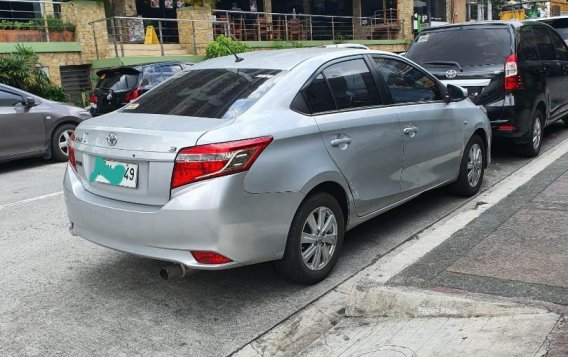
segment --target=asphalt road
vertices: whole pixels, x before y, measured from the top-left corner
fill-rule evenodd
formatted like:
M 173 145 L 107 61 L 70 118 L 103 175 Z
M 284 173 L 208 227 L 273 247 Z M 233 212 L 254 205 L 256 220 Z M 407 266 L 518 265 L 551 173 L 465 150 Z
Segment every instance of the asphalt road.
M 137 355 L 160 356 L 180 355 L 195 356 L 220 356 L 229 354 L 265 332 L 412 236 L 464 204 L 466 200 L 450 196 L 444 188 L 428 193 L 351 231 L 347 235 L 342 255 L 333 273 L 326 281 L 311 287 L 290 284 L 274 273 L 269 263 L 227 271 L 201 272 L 183 280 L 163 282 L 158 274 L 163 263 L 108 250 L 68 234 L 63 198 L 60 192 L 64 165 L 34 159 L 0 164 L 0 258 L 3 268 L 0 273 L 0 356 L 43 356 L 62 355 L 85 356 L 132 356 Z M 483 189 L 495 184 L 528 161 L 516 157 L 508 145 L 495 145 L 493 155 L 495 160 L 486 173 Z M 560 124 L 546 130 L 545 150 L 568 137 L 568 131 Z

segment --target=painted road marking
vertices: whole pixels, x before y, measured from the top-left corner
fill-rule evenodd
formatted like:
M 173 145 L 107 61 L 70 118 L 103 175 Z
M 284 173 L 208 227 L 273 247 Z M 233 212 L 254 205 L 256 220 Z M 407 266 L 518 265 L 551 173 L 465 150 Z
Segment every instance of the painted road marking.
M 48 198 L 60 195 L 64 192 L 62 191 L 61 191 L 49 194 L 35 197 L 27 199 L 9 203 L 8 204 L 0 205 L 0 210 L 14 206 L 27 203 L 33 202 L 47 198 Z

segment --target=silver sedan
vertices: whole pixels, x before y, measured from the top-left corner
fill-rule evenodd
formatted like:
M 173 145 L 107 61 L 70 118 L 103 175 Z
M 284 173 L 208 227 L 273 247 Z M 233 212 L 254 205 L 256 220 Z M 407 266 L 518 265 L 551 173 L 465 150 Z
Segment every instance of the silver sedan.
M 165 270 L 163 277 L 182 275 L 189 269 L 223 269 L 269 261 L 286 277 L 300 283 L 313 284 L 327 277 L 339 257 L 346 231 L 433 188 L 448 184 L 457 195 L 470 196 L 478 193 L 490 156 L 491 134 L 489 122 L 484 112 L 469 101 L 461 88 L 443 85 L 426 71 L 407 59 L 385 52 L 343 48 L 316 48 L 246 53 L 203 62 L 161 84 L 119 111 L 84 122 L 76 130 L 64 183 L 64 191 L 71 233 L 106 247 L 151 258 L 173 262 L 178 269 Z

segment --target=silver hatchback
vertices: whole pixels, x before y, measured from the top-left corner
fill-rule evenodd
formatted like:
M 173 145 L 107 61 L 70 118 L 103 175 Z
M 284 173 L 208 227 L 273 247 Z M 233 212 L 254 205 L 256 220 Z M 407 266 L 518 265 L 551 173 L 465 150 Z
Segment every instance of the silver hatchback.
M 461 88 L 442 84 L 422 68 L 402 57 L 386 52 L 338 48 L 252 52 L 203 62 L 161 84 L 121 110 L 82 123 L 76 130 L 64 183 L 65 200 L 72 233 L 106 247 L 143 256 L 176 263 L 182 273 L 187 269 L 224 269 L 273 260 L 278 271 L 291 280 L 308 284 L 318 282 L 327 276 L 337 261 L 346 231 L 430 189 L 448 184 L 459 195 L 470 196 L 478 193 L 486 166 L 490 160 L 491 130 L 486 114 L 467 99 Z

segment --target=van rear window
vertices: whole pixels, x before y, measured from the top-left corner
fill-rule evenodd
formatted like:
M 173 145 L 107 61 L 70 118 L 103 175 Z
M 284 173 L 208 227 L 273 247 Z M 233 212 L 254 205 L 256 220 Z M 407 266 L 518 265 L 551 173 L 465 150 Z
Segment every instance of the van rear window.
M 465 27 L 436 31 L 426 32 L 420 35 L 413 44 L 407 53 L 406 57 L 420 64 L 426 64 L 427 62 L 446 61 L 451 61 L 456 62 L 461 66 L 475 66 L 497 64 L 503 64 L 512 52 L 511 36 L 508 28 L 493 28 Z
M 123 108 L 126 112 L 135 113 L 161 114 L 226 119 L 234 118 L 242 114 L 248 109 L 272 87 L 282 71 L 277 70 L 257 69 L 205 69 L 201 70 L 195 69 L 174 77 L 158 86 L 141 97 L 135 102 Z

